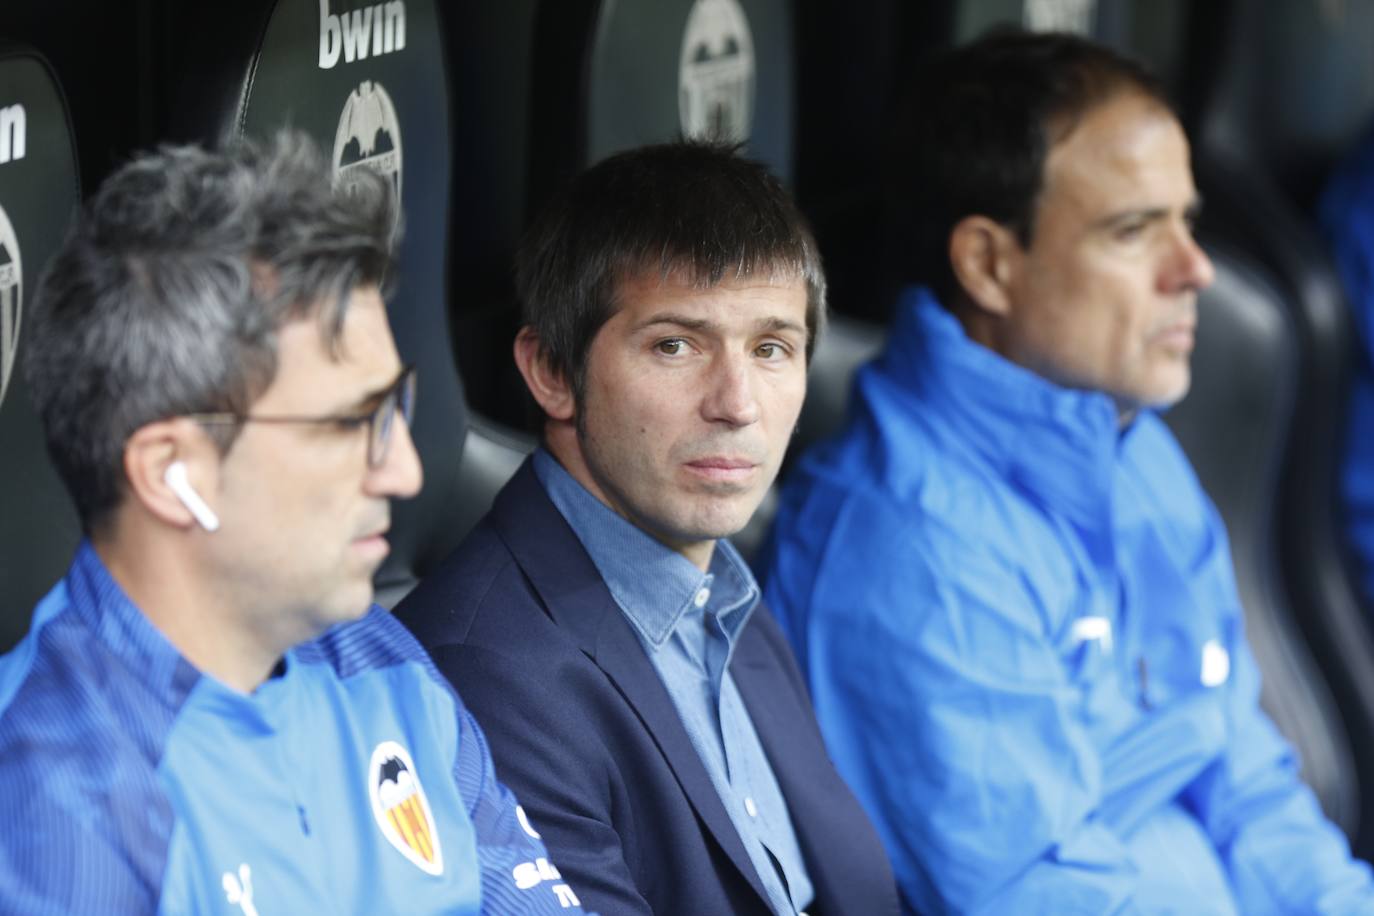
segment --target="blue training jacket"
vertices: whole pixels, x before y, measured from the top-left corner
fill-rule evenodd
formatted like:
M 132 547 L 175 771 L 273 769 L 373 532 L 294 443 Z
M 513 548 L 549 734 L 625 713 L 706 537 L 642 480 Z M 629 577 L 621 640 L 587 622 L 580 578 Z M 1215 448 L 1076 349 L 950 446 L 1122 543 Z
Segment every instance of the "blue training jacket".
M 1295 757 L 1258 706 L 1259 675 L 1246 643 L 1225 530 L 1176 442 L 1157 416 L 1145 411 L 1123 432 L 1108 396 L 1059 388 L 968 340 L 957 320 L 922 290 L 904 294 L 886 353 L 858 374 L 852 415 L 844 432 L 806 457 L 788 486 L 763 563 L 766 599 L 787 630 L 807 675 L 830 752 L 885 838 L 908 910 L 1004 913 L 1374 913 L 1374 883 L 1297 776 Z
M 408 631 L 381 608 L 287 653 L 282 671 L 247 696 L 197 672 L 123 594 L 88 543 L 82 545 L 67 576 L 37 607 L 29 635 L 0 662 L 0 911 L 7 914 L 203 913 L 260 915 L 317 913 L 510 914 L 581 912 L 513 798 L 496 780 L 483 734 Z

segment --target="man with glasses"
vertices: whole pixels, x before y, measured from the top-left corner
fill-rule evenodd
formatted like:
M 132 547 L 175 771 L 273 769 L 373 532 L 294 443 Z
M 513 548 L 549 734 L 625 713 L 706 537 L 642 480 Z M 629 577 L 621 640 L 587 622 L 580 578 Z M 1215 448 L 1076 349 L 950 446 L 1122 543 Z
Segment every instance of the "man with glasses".
M 301 137 L 285 133 L 270 146 L 220 154 L 172 148 L 130 163 L 99 191 L 42 279 L 27 340 L 26 371 L 51 455 L 76 504 L 86 536 L 67 575 L 36 608 L 29 636 L 0 663 L 0 910 L 7 913 L 182 912 L 534 913 L 576 910 L 578 903 L 510 794 L 496 781 L 481 731 L 415 641 L 373 601 L 372 575 L 388 552 L 389 497 L 411 497 L 421 488 L 421 466 L 408 432 L 416 376 L 399 362 L 380 290 L 393 265 L 394 201 L 385 180 L 362 174 L 345 195 L 331 189 L 325 160 Z

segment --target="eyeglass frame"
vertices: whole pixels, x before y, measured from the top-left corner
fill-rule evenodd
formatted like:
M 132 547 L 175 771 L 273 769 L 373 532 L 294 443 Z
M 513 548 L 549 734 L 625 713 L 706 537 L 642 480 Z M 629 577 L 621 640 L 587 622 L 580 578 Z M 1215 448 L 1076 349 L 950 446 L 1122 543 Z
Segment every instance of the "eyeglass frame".
M 349 430 L 368 425 L 368 467 L 373 470 L 384 465 L 390 453 L 391 440 L 397 414 L 410 426 L 413 419 L 417 394 L 417 373 L 415 364 L 407 364 L 392 384 L 379 393 L 377 406 L 364 413 L 317 416 L 238 414 L 230 411 L 189 413 L 183 416 L 196 422 L 206 424 L 231 424 L 254 423 L 277 424 L 334 424 Z

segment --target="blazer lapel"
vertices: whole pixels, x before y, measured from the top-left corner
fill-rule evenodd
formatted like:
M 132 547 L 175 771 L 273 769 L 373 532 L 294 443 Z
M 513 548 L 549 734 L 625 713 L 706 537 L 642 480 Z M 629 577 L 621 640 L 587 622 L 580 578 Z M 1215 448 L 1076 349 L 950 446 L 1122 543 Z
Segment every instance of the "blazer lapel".
M 548 498 L 528 459 L 496 499 L 491 517 L 498 534 L 507 545 L 553 619 L 575 638 L 580 648 L 598 665 L 632 706 L 664 756 L 689 801 L 710 832 L 764 903 L 769 899 L 728 814 L 677 713 L 676 707 L 636 636 L 574 532 Z

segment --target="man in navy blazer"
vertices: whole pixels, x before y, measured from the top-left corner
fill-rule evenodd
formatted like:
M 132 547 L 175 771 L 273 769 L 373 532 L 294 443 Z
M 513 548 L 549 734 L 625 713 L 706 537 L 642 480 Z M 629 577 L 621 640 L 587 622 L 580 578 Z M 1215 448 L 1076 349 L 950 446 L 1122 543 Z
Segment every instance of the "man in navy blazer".
M 726 538 L 744 527 L 775 477 L 804 398 L 807 360 L 824 313 L 824 280 L 812 235 L 777 180 L 727 147 L 678 142 L 619 154 L 580 175 L 536 222 L 519 255 L 516 275 L 526 322 L 514 342 L 515 361 L 544 416 L 543 443 L 499 495 L 490 513 L 450 558 L 397 608 L 484 726 L 498 769 L 586 907 L 604 914 L 849 914 L 875 916 L 898 911 L 892 874 L 878 837 L 827 756 L 799 670 L 745 563 Z

